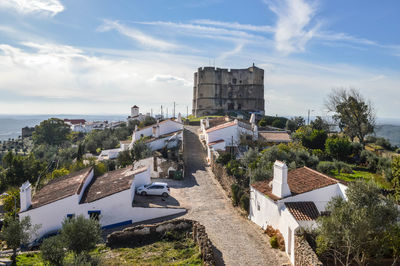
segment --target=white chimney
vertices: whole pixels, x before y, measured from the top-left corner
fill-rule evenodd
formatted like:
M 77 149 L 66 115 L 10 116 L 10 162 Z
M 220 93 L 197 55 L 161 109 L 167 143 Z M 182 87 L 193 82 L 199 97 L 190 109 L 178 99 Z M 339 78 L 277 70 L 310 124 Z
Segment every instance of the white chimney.
M 209 120 L 207 116 L 205 122 L 205 127 L 206 129 L 210 127 L 209 122 Z
M 177 122 L 182 123 L 182 120 L 181 113 L 178 113 L 178 115 Z
M 288 185 L 287 180 L 288 169 L 285 163 L 280 161 L 275 161 L 274 166 L 274 171 L 273 169 L 274 175 L 272 185 L 272 194 L 273 194 L 280 198 L 286 197 L 291 195 L 290 189 Z
M 255 123 L 255 115 L 256 114 L 252 113 L 250 119 L 249 123 L 250 122 L 253 126 Z
M 29 181 L 24 182 L 20 188 L 20 207 L 21 205 L 20 211 L 22 212 L 28 210 L 31 205 L 31 185 Z

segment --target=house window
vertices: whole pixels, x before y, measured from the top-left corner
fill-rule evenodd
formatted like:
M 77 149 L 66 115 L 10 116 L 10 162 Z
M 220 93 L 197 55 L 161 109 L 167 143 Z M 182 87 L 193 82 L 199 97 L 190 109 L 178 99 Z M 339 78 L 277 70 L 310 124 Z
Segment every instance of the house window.
M 100 218 L 101 211 L 88 211 L 89 217 L 92 219 L 94 219 L 98 221 Z
M 69 220 L 75 217 L 75 214 L 67 214 L 67 219 Z

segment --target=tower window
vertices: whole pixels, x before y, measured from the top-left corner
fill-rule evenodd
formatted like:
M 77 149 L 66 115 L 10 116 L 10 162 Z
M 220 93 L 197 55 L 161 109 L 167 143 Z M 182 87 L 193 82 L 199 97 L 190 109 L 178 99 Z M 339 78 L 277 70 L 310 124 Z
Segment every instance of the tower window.
M 235 77 L 232 81 L 233 84 L 236 84 L 237 83 L 237 79 Z

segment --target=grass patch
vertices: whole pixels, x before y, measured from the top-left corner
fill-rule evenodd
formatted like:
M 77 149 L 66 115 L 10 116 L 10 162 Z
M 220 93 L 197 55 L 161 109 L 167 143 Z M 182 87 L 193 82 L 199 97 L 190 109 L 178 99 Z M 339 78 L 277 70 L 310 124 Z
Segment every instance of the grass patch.
M 143 246 L 132 248 L 125 248 L 111 249 L 103 245 L 99 245 L 89 254 L 93 257 L 100 259 L 100 265 L 141 265 L 145 266 L 166 265 L 203 265 L 198 246 L 195 243 L 191 237 L 186 237 L 184 232 L 175 234 L 169 235 L 163 239 Z M 32 253 L 19 255 L 17 258 L 17 265 L 45 265 L 42 259 L 40 252 L 36 253 Z M 64 261 L 68 265 L 72 265 L 74 260 L 73 253 L 68 253 Z
M 110 250 L 103 255 L 103 262 L 107 265 L 142 265 L 146 266 L 161 265 L 202 265 L 201 255 L 198 247 L 190 237 L 178 240 L 164 240 L 155 242 L 151 244 L 140 247 L 132 248 L 121 248 Z
M 202 120 L 200 119 L 204 119 L 208 117 L 208 118 L 212 118 L 223 117 L 223 116 L 214 115 L 206 116 L 196 117 L 191 115 L 186 118 L 191 122 L 196 122 Z
M 17 256 L 17 265 L 39 265 L 37 266 L 45 265 L 43 261 L 40 253 L 28 253 L 26 254 L 22 254 Z
M 330 174 L 336 178 L 346 181 L 350 182 L 354 181 L 358 179 L 373 180 L 382 188 L 389 189 L 391 189 L 391 185 L 382 175 L 374 173 L 368 172 L 370 171 L 363 170 L 357 169 L 359 170 L 353 170 L 354 173 L 351 174 L 347 173 L 340 173 L 339 175 L 337 170 L 332 171 Z

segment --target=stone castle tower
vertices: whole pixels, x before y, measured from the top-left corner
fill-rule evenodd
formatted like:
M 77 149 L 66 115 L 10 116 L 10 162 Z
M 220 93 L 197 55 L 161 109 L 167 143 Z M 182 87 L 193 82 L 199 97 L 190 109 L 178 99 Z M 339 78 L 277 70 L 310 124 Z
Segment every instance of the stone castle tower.
M 197 117 L 207 115 L 225 113 L 229 111 L 238 111 L 259 112 L 264 114 L 264 70 L 257 67 L 253 66 L 246 69 L 223 69 L 212 67 L 201 67 L 194 75 L 193 103 L 192 114 Z

